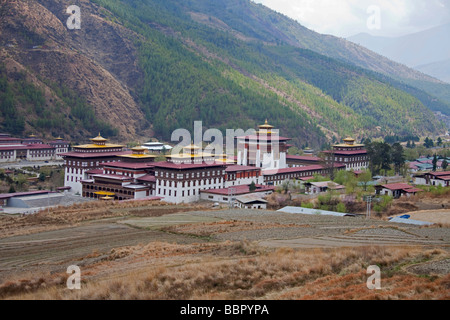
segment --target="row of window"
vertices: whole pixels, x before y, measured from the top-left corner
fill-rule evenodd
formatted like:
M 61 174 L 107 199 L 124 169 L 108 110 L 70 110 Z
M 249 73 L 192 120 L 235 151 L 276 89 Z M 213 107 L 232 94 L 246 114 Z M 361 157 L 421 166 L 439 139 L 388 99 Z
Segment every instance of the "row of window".
M 122 148 L 117 148 L 113 149 L 80 149 L 76 149 L 76 152 L 87 153 L 91 153 L 108 152 L 118 152 L 122 151 Z
M 92 161 L 88 162 L 84 162 L 68 160 L 67 162 L 66 160 L 67 166 L 80 166 L 80 162 L 82 167 L 88 167 L 86 166 L 94 167 L 94 166 L 98 167 L 100 163 L 101 164 L 104 163 L 109 162 L 109 160 L 95 161 L 97 162 Z
M 296 178 L 301 177 L 313 176 L 313 175 L 317 174 L 321 174 L 321 172 L 317 171 L 312 171 L 314 172 L 309 171 L 305 171 L 303 172 L 277 175 L 267 176 L 265 178 L 266 181 L 276 181 Z
M 222 183 L 222 179 L 220 178 L 211 178 L 202 180 L 186 181 L 182 181 L 181 184 L 183 188 L 186 187 L 192 187 L 201 185 Z M 162 180 L 160 184 L 160 180 L 157 180 L 157 185 L 160 186 L 177 187 L 178 182 L 172 181 Z
M 368 157 L 366 156 L 362 156 L 358 157 L 345 158 L 341 157 L 335 157 L 335 160 L 333 161 L 341 162 L 345 162 L 360 161 L 367 160 Z M 332 158 L 326 157 L 325 156 L 325 160 L 332 160 Z
M 134 195 L 134 190 L 129 190 L 117 189 L 106 187 L 99 186 L 93 185 L 84 185 L 84 188 L 89 190 L 100 191 L 113 192 L 118 194 L 133 195 Z
M 337 151 L 347 151 L 362 150 L 362 147 L 350 148 L 345 148 L 339 147 L 334 149 Z
M 199 188 L 198 191 L 198 193 L 196 189 L 190 190 L 182 190 L 181 193 L 181 197 L 190 196 L 194 196 L 201 193 L 200 192 L 201 190 L 218 189 L 220 188 L 215 186 L 206 188 L 208 187 Z M 158 195 L 164 196 L 169 195 L 167 196 L 172 196 L 177 197 L 177 190 L 168 189 L 164 188 L 158 188 Z
M 218 176 L 223 175 L 225 174 L 225 170 L 214 170 L 210 171 L 204 171 L 200 172 L 186 173 L 185 175 L 181 174 L 176 174 L 176 178 L 180 180 L 183 179 L 195 178 L 195 177 L 199 178 L 200 176 L 203 177 L 208 176 L 206 177 L 213 176 Z M 173 179 L 175 178 L 175 173 L 163 172 L 156 171 L 154 176 L 159 176 L 162 178 L 169 178 L 169 177 Z

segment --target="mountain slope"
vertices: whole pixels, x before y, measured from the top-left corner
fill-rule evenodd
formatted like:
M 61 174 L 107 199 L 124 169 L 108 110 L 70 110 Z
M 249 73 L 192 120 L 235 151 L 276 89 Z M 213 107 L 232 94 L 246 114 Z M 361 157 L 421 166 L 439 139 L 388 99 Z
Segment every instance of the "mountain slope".
M 439 61 L 417 66 L 414 68 L 426 74 L 428 74 L 448 83 L 450 83 L 450 59 L 446 59 L 448 60 Z
M 444 60 L 450 59 L 450 45 L 448 41 L 443 41 L 450 33 L 450 23 L 423 31 L 399 37 L 389 38 L 372 36 L 368 34 L 360 34 L 347 39 L 353 42 L 358 43 L 369 49 L 381 54 L 393 60 L 404 64 L 410 67 L 414 67 Z
M 118 140 L 141 140 L 154 136 L 169 141 L 173 129 L 181 128 L 192 130 L 193 121 L 202 119 L 204 128 L 237 129 L 253 128 L 267 119 L 293 140 L 297 146 L 321 146 L 349 135 L 359 138 L 392 134 L 405 135 L 433 135 L 444 129 L 427 107 L 432 99 L 425 93 L 392 79 L 343 61 L 334 59 L 300 47 L 290 28 L 304 28 L 296 24 L 288 24 L 286 18 L 272 19 L 280 16 L 248 1 L 217 1 L 191 0 L 185 2 L 154 0 L 108 0 L 80 1 L 82 20 L 81 30 L 69 30 L 64 26 L 68 16 L 64 10 L 72 3 L 66 0 L 31 0 L 20 4 L 12 2 L 2 7 L 1 58 L 6 70 L 13 64 L 21 65 L 26 78 L 47 93 L 43 107 L 49 116 L 60 113 L 64 115 L 39 127 L 37 120 L 42 119 L 42 113 L 23 103 L 4 98 L 11 110 L 15 110 L 24 124 L 23 132 L 40 130 L 49 135 L 61 134 L 76 139 L 94 134 L 95 129 L 106 130 Z M 12 89 L 17 96 L 26 96 L 23 86 L 19 86 L 11 73 L 6 73 L 6 82 L 3 97 L 9 97 Z M 317 38 L 317 50 L 339 51 L 319 36 L 306 29 L 302 31 Z M 70 123 L 75 130 L 70 130 L 59 118 Z M 2 129 L 8 130 L 7 121 L 2 121 Z M 285 23 L 288 31 L 276 29 Z M 313 40 L 309 46 L 316 47 Z
M 65 25 L 67 17 L 64 13 L 68 5 L 67 1 L 22 1 L 18 2 L 7 2 L 2 8 L 1 13 L 3 20 L 0 37 L 3 43 L 2 57 L 9 57 L 2 62 L 21 64 L 27 76 L 42 79 L 46 82 L 55 84 L 51 90 L 57 91 L 64 87 L 75 95 L 81 96 L 87 105 L 95 113 L 95 123 L 108 122 L 110 127 L 105 134 L 114 134 L 116 129 L 120 137 L 129 139 L 136 137 L 136 128 L 140 127 L 140 119 L 144 118 L 142 113 L 126 84 L 128 78 L 133 79 L 135 70 L 131 44 L 125 42 L 128 30 L 119 25 L 110 23 L 97 16 L 96 8 L 88 3 L 81 7 L 92 14 L 83 17 L 83 29 L 69 32 Z M 48 135 L 48 129 L 71 137 L 78 136 L 72 132 L 64 132 L 64 127 L 41 128 L 36 126 L 30 121 L 26 121 L 27 131 L 42 131 Z M 93 126 L 88 131 L 90 136 L 105 128 L 104 126 Z M 129 78 L 120 72 L 130 73 Z M 81 135 L 86 137 L 86 131 Z M 56 92 L 52 94 L 58 96 Z
M 244 37 L 275 44 L 282 42 L 294 46 L 314 51 L 323 55 L 383 74 L 405 83 L 440 99 L 444 102 L 431 107 L 432 110 L 438 110 L 450 115 L 450 85 L 385 57 L 350 41 L 329 35 L 319 34 L 302 26 L 295 21 L 260 4 L 256 4 L 250 1 L 242 0 L 231 0 L 224 2 L 201 0 L 184 2 L 188 10 L 194 10 L 200 12 L 204 15 L 214 17 L 240 33 Z M 197 19 L 197 21 L 213 26 L 212 22 L 207 19 Z
M 443 41 L 450 33 L 450 23 L 420 32 L 400 37 L 392 38 L 372 36 L 368 34 L 359 34 L 347 39 L 353 42 L 357 43 L 384 56 L 442 80 L 448 82 L 448 77 L 444 77 L 450 73 L 449 65 L 444 63 L 450 60 L 450 45 L 448 41 Z

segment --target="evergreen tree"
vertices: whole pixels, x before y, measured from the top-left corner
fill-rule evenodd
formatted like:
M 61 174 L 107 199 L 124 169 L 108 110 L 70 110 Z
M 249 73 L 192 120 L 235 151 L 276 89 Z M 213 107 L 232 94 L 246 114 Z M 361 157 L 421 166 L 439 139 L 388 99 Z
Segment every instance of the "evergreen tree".
M 441 166 L 443 167 L 441 168 L 445 171 L 447 169 L 448 165 L 448 163 L 446 159 L 444 159 Z
M 394 143 L 391 149 L 391 158 L 394 165 L 395 172 L 397 175 L 400 171 L 401 166 L 405 163 L 404 151 L 402 146 L 398 143 Z
M 432 170 L 434 173 L 437 169 L 437 163 L 438 159 L 436 154 L 435 153 L 432 161 L 433 168 Z
M 434 144 L 433 140 L 428 137 L 426 137 L 426 138 L 423 145 L 427 148 L 431 148 L 435 145 Z

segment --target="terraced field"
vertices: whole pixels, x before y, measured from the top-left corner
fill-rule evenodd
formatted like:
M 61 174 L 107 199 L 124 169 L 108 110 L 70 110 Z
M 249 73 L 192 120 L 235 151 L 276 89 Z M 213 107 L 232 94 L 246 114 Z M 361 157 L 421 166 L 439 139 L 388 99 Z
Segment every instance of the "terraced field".
M 199 266 L 205 263 L 238 265 L 247 255 L 264 259 L 266 253 L 278 250 L 295 250 L 309 254 L 316 252 L 322 254 L 338 254 L 336 250 L 367 252 L 380 250 L 388 256 L 399 248 L 415 248 L 411 250 L 436 250 L 440 260 L 433 261 L 433 265 L 421 265 L 409 270 L 422 274 L 435 269 L 445 276 L 449 275 L 450 228 L 443 225 L 423 227 L 378 220 L 369 220 L 363 217 L 343 217 L 281 213 L 273 211 L 231 210 L 176 211 L 173 207 L 157 215 L 157 207 L 151 207 L 151 214 L 145 215 L 145 209 L 134 211 L 139 214 L 88 220 L 69 227 L 59 226 L 58 229 L 0 238 L 0 296 L 9 290 L 13 282 L 28 283 L 26 279 L 48 279 L 55 275 L 63 275 L 69 265 L 78 265 L 83 271 L 83 278 L 85 282 L 127 278 L 129 274 L 144 269 L 151 273 L 181 266 Z M 290 251 L 283 251 L 287 257 Z M 422 262 L 429 260 L 420 258 Z

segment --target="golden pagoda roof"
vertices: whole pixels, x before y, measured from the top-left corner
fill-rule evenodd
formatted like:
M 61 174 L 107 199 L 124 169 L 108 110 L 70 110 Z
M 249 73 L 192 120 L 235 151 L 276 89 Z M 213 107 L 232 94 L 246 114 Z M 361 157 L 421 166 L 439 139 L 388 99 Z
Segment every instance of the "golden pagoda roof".
M 122 145 L 114 144 L 110 144 L 104 143 L 109 140 L 104 138 L 99 133 L 97 137 L 90 139 L 93 143 L 94 144 L 86 144 L 82 145 L 74 146 L 74 148 L 82 149 L 86 149 L 105 148 L 117 148 L 121 147 L 121 148 L 125 147 Z
M 100 134 L 100 132 L 97 137 L 90 139 L 91 141 L 96 142 L 106 142 L 108 139 L 103 138 Z
M 102 197 L 99 199 L 107 201 L 110 200 L 114 200 L 114 197 L 109 196 L 106 196 Z
M 156 155 L 144 154 L 128 154 L 124 155 L 120 155 L 119 157 L 124 158 L 132 158 L 137 159 L 152 158 L 156 158 Z
M 130 149 L 134 152 L 145 152 L 147 149 L 141 146 L 137 146 Z
M 115 196 L 115 193 L 111 192 L 103 191 L 97 191 L 99 192 L 94 192 L 94 194 L 101 196 Z
M 199 147 L 192 143 L 190 145 L 182 147 L 184 148 L 182 149 L 187 149 L 191 150 L 196 149 L 200 149 Z
M 261 129 L 271 129 L 275 127 L 273 126 L 268 124 L 267 118 L 265 121 L 265 124 L 257 126 Z
M 365 145 L 361 144 L 355 144 L 355 139 L 350 137 L 346 137 L 348 138 L 343 139 L 344 143 L 334 145 L 336 146 L 334 147 L 361 147 Z

